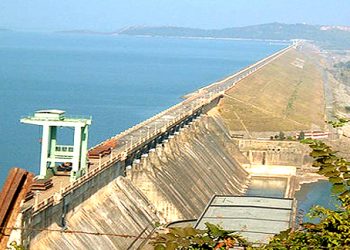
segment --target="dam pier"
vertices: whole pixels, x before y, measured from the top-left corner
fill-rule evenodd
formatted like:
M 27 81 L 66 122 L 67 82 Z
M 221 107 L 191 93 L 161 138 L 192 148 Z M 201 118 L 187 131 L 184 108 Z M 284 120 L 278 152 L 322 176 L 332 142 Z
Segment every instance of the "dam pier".
M 288 142 L 276 142 L 267 154 L 266 144 L 248 140 L 234 139 L 215 109 L 227 92 L 237 84 L 265 67 L 281 56 L 297 48 L 300 44 L 296 43 L 242 70 L 235 74 L 196 91 L 183 101 L 99 144 L 88 150 L 88 166 L 74 176 L 58 174 L 57 170 L 45 162 L 41 167 L 41 173 L 52 170 L 52 176 L 42 176 L 44 180 L 49 179 L 50 187 L 45 190 L 32 192 L 32 196 L 24 200 L 14 196 L 6 198 L 20 204 L 16 209 L 9 207 L 6 212 L 7 216 L 3 220 L 2 225 L 12 229 L 6 240 L 6 244 L 15 241 L 31 249 L 87 249 L 92 248 L 99 249 L 102 245 L 106 249 L 134 249 L 147 247 L 147 241 L 159 223 L 163 224 L 174 221 L 198 218 L 213 195 L 243 195 L 247 190 L 251 176 L 270 175 L 287 178 L 288 183 L 283 196 L 287 198 L 293 198 L 294 187 L 289 185 L 304 163 L 305 149 Z M 106 234 L 85 236 L 84 233 L 64 233 L 70 230 L 89 232 L 107 232 Z M 76 142 L 83 138 L 76 135 L 74 146 L 78 151 Z M 286 151 L 283 157 L 277 156 L 281 149 Z M 261 163 L 266 166 L 265 170 L 256 166 Z M 294 207 L 291 216 L 296 216 Z M 34 179 L 31 183 L 36 183 L 39 179 Z M 74 171 L 76 162 L 72 161 Z M 279 169 L 276 165 L 284 166 Z

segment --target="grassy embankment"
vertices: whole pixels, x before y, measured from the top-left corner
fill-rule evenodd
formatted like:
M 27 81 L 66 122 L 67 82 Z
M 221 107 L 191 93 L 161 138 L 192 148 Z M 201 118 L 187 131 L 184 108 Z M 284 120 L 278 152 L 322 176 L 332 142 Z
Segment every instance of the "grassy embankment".
M 230 90 L 220 104 L 218 109 L 228 128 L 232 131 L 247 131 L 252 132 L 275 131 L 293 131 L 323 129 L 325 124 L 324 119 L 324 103 L 323 82 L 322 75 L 320 71 L 308 55 L 293 49 L 252 75 L 243 80 Z

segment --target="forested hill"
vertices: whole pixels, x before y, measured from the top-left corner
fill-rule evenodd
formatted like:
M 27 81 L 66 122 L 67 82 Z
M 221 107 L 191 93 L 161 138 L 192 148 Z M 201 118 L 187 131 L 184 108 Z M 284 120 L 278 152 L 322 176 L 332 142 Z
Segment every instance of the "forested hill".
M 118 34 L 131 35 L 158 36 L 181 37 L 191 37 L 214 38 L 230 38 L 253 39 L 276 40 L 304 39 L 318 41 L 322 46 L 327 47 L 343 49 L 350 49 L 350 31 L 342 29 L 338 27 L 324 26 L 301 24 L 294 24 L 270 23 L 269 24 L 265 24 L 241 27 L 228 28 L 224 29 L 200 29 L 176 27 L 130 27 L 118 32 Z

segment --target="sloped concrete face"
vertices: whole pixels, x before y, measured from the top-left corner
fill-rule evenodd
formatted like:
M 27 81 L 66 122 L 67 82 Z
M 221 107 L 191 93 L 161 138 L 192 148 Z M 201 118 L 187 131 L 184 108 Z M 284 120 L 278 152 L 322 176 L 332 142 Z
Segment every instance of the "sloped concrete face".
M 185 128 L 177 135 L 162 146 L 157 147 L 155 151 L 150 153 L 148 157 L 141 160 L 140 164 L 136 165 L 126 174 L 132 183 L 139 188 L 155 207 L 165 222 L 169 222 L 181 219 L 189 219 L 198 218 L 201 213 L 210 199 L 215 194 L 233 194 L 238 195 L 244 193 L 247 186 L 248 174 L 234 158 L 230 149 L 236 147 L 229 138 L 225 136 L 225 132 L 212 117 L 203 117 L 195 122 L 189 127 Z
M 153 229 L 157 222 L 165 223 L 181 219 L 190 219 L 199 217 L 211 197 L 215 194 L 222 194 L 239 195 L 245 192 L 249 179 L 249 175 L 235 158 L 235 154 L 240 154 L 237 147 L 227 135 L 228 134 L 216 118 L 209 116 L 204 116 L 185 128 L 164 143 L 142 157 L 139 163 L 134 163 L 127 173 L 126 177 L 120 176 L 100 190 L 67 214 L 66 221 L 68 230 L 77 230 L 118 234 L 124 234 L 138 236 L 147 228 L 140 238 L 133 243 L 135 238 L 126 238 L 112 235 L 100 236 L 85 234 L 68 234 L 57 232 L 41 232 L 31 240 L 31 249 L 127 249 L 132 243 L 135 250 Z M 60 229 L 60 227 L 54 222 L 49 228 Z M 242 161 L 244 156 L 240 155 Z
M 153 230 L 155 223 L 159 220 L 156 215 L 155 210 L 145 197 L 126 179 L 121 176 L 114 181 L 102 189 L 85 202 L 78 207 L 67 216 L 67 229 L 72 230 L 90 232 L 97 232 L 114 234 L 116 235 L 92 235 L 80 233 L 65 233 L 44 231 L 32 240 L 30 249 L 114 249 L 126 249 L 132 244 L 136 249 L 143 241 L 143 239 L 137 240 L 133 244 L 134 238 L 121 237 L 117 235 L 129 235 L 138 236 L 145 230 L 141 238 L 147 236 Z M 59 229 L 58 225 L 52 225 L 50 229 Z

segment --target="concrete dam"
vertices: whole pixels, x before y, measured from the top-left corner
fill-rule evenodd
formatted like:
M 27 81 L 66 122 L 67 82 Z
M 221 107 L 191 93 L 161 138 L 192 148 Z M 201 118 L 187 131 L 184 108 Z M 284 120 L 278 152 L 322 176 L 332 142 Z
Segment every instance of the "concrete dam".
M 129 129 L 114 137 L 119 143 L 108 154 L 91 161 L 93 165 L 86 174 L 69 183 L 56 176 L 52 178 L 54 188 L 47 192 L 37 193 L 32 200 L 21 203 L 21 208 L 14 223 L 8 242 L 16 241 L 31 249 L 142 249 L 158 225 L 180 220 L 189 220 L 198 218 L 213 195 L 217 194 L 242 195 L 246 192 L 250 181 L 250 175 L 246 169 L 252 163 L 259 161 L 255 155 L 232 138 L 216 108 L 225 92 L 242 79 L 262 68 L 276 58 L 294 48 L 290 46 L 223 80 L 199 90 L 179 104 Z M 283 159 L 284 164 L 288 164 L 288 160 Z
M 213 194 L 235 194 L 240 195 L 245 192 L 249 179 L 248 173 L 242 168 L 241 163 L 235 159 L 236 147 L 229 138 L 221 135 L 226 133 L 213 117 L 203 116 L 184 129 L 165 143 L 156 147 L 147 157 L 143 156 L 139 163 L 135 163 L 125 176 L 120 176 L 66 215 L 67 227 L 75 230 L 109 232 L 116 234 L 140 235 L 140 239 L 136 243 L 134 238 L 124 238 L 113 236 L 95 236 L 80 234 L 68 234 L 53 232 L 42 232 L 33 238 L 31 242 L 31 249 L 128 249 L 131 245 L 133 249 L 139 247 L 147 235 L 151 233 L 157 222 L 164 223 L 178 220 L 198 218 Z M 53 223 L 50 228 L 61 229 L 57 223 Z

